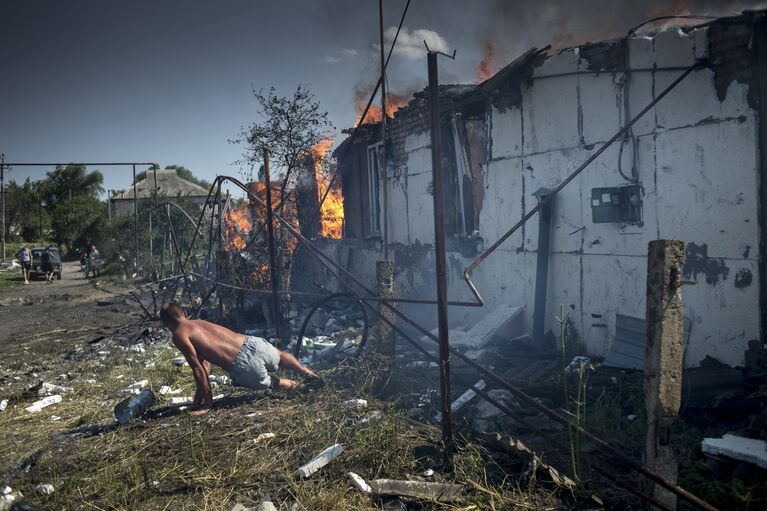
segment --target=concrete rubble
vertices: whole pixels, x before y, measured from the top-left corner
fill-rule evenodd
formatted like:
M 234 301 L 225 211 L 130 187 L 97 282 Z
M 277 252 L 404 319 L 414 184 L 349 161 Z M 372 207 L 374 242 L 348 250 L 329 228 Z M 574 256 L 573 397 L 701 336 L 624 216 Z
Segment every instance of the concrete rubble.
M 53 485 L 51 484 L 39 484 L 36 488 L 36 492 L 42 496 L 46 497 L 51 495 L 54 491 L 55 490 Z
M 710 455 L 722 456 L 756 465 L 763 469 L 767 469 L 767 443 L 763 440 L 752 439 L 730 434 L 726 434 L 721 438 L 706 438 L 702 441 L 701 446 L 703 452 Z
M 30 406 L 25 408 L 26 413 L 34 413 L 38 412 L 44 408 L 61 402 L 63 398 L 61 395 L 52 395 L 44 398 L 35 402 Z
M 307 478 L 328 464 L 343 452 L 343 447 L 339 444 L 334 444 L 324 450 L 311 460 L 297 469 L 295 474 L 303 478 Z

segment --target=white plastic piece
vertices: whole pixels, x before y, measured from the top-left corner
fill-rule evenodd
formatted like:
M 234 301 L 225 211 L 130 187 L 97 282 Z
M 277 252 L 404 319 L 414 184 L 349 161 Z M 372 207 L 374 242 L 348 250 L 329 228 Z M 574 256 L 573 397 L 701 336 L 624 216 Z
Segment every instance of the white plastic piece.
M 171 404 L 185 404 L 194 402 L 192 397 L 185 396 L 183 397 L 171 397 L 170 400 Z
M 343 405 L 348 408 L 363 408 L 367 407 L 368 403 L 366 399 L 355 398 L 357 399 L 351 399 L 343 402 Z
M 126 390 L 140 390 L 148 386 L 149 385 L 149 381 L 145 379 L 137 382 L 135 382 L 127 386 Z
M 54 486 L 50 484 L 39 484 L 36 488 L 37 493 L 43 496 L 47 496 L 51 495 L 54 491 Z
M 0 411 L 4 411 L 7 407 L 9 402 L 8 399 L 2 399 L 4 400 L 0 401 Z
M 257 444 L 264 441 L 271 439 L 275 437 L 274 433 L 269 432 L 267 433 L 262 433 L 257 436 L 254 440 L 254 443 Z
M 35 402 L 30 406 L 25 408 L 26 413 L 33 413 L 38 412 L 44 408 L 51 405 L 56 404 L 62 401 L 62 395 L 52 395 L 44 398 Z
M 348 475 L 357 489 L 362 492 L 368 494 L 372 493 L 372 489 L 362 477 L 357 474 L 353 472 L 349 472 Z
M 343 452 L 343 447 L 339 444 L 334 444 L 324 450 L 311 460 L 297 469 L 295 474 L 304 478 L 308 477 L 329 463 Z

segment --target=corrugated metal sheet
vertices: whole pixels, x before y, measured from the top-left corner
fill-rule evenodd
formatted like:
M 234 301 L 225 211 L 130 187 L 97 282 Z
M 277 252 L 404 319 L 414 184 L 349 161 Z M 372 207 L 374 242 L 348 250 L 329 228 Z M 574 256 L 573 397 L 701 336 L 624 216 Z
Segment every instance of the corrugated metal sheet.
M 604 366 L 633 369 L 644 369 L 644 356 L 646 341 L 646 324 L 644 319 L 616 313 L 615 331 L 616 329 L 615 337 L 610 350 L 604 362 Z

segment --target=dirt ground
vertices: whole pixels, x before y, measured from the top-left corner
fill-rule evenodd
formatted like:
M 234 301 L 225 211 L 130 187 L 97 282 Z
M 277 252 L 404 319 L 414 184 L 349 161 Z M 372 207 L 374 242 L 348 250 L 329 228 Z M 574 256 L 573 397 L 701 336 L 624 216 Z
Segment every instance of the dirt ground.
M 94 332 L 117 325 L 134 322 L 140 317 L 135 304 L 128 305 L 125 300 L 130 287 L 111 284 L 102 284 L 98 279 L 86 280 L 77 262 L 64 262 L 62 279 L 48 285 L 40 278 L 31 281 L 29 285 L 24 285 L 19 272 L 19 278 L 13 285 L 0 291 L 0 356 L 6 346 L 14 346 L 46 335 Z M 98 303 L 113 302 L 108 305 L 100 306 Z
M 253 507 L 268 494 L 280 509 L 310 510 L 379 509 L 394 505 L 398 509 L 557 509 L 572 496 L 553 485 L 509 476 L 520 469 L 518 460 L 492 454 L 480 445 L 461 440 L 453 473 L 440 471 L 439 428 L 411 420 L 390 402 L 377 401 L 363 393 L 370 370 L 358 360 L 349 365 L 317 366 L 328 386 L 290 394 L 243 391 L 222 380 L 214 391 L 214 409 L 204 417 L 192 417 L 177 399 L 191 399 L 195 386 L 189 367 L 174 360 L 180 355 L 157 324 L 142 317 L 139 306 L 128 299 L 132 284 L 85 280 L 76 264 L 66 263 L 62 280 L 48 286 L 41 279 L 25 286 L 21 280 L 0 292 L 0 441 L 0 473 L 11 494 L 0 496 L 0 509 L 118 509 L 122 510 L 193 509 L 229 510 L 238 503 Z M 354 471 L 367 480 L 385 478 L 447 482 L 461 485 L 463 495 L 453 503 L 374 497 L 356 490 L 347 474 Z M 126 425 L 115 427 L 114 406 L 131 396 L 131 387 L 151 389 L 157 400 L 147 415 Z M 334 443 L 342 444 L 345 452 L 327 468 L 305 480 L 294 476 L 297 467 Z M 60 400 L 38 411 L 28 409 L 47 394 Z M 368 398 L 369 404 L 359 409 L 344 403 L 353 398 Z M 40 484 L 54 487 L 51 495 L 40 494 Z M 213 377 L 224 378 L 224 373 L 215 368 Z M 424 476 L 425 470 L 434 468 L 434 475 Z

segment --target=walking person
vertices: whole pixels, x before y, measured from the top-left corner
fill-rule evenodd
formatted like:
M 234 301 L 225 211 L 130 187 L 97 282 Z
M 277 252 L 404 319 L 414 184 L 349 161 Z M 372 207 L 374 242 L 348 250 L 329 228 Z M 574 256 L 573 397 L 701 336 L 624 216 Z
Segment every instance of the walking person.
M 49 246 L 41 255 L 41 269 L 45 276 L 47 284 L 53 284 L 53 262 L 54 256 Z
M 207 413 L 212 405 L 212 395 L 208 379 L 211 364 L 221 367 L 231 375 L 233 385 L 257 390 L 274 389 L 290 390 L 299 387 L 301 383 L 288 379 L 274 377 L 268 373 L 281 369 L 290 370 L 304 377 L 305 381 L 322 385 L 322 380 L 314 372 L 304 366 L 290 354 L 279 350 L 262 338 L 240 334 L 219 325 L 203 320 L 190 320 L 184 310 L 176 303 L 164 304 L 160 311 L 160 320 L 165 327 L 172 332 L 172 341 L 185 357 L 192 371 L 197 387 L 193 404 L 200 407 L 191 414 L 198 415 Z
M 95 245 L 91 243 L 89 247 L 88 256 L 88 264 L 86 272 L 86 279 L 89 271 L 90 271 L 92 277 L 96 277 L 98 269 L 100 263 L 99 259 L 100 255 Z
M 29 280 L 32 262 L 32 254 L 30 249 L 24 244 L 16 256 L 19 261 L 20 261 L 22 272 L 23 277 L 25 281 L 25 284 L 29 284 Z

